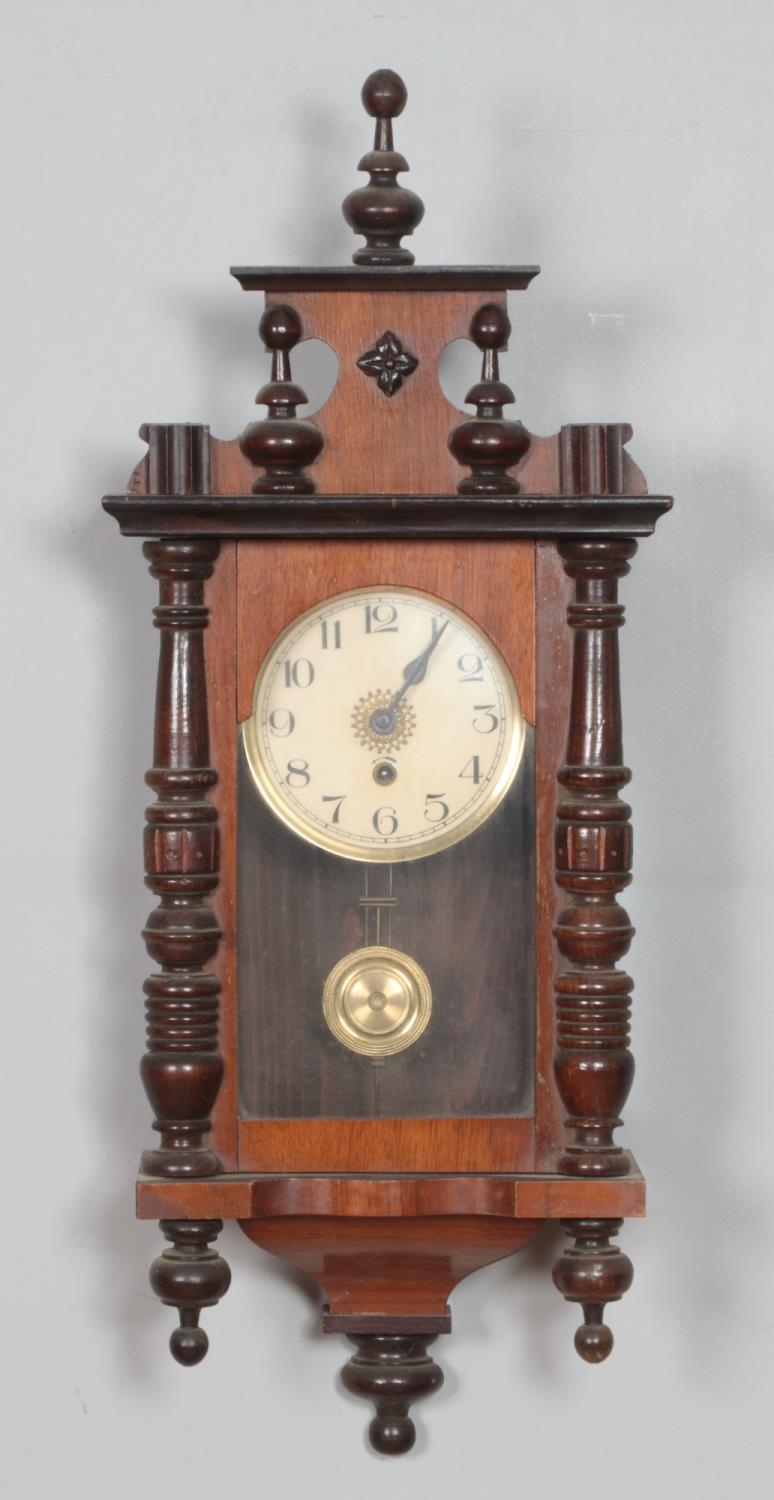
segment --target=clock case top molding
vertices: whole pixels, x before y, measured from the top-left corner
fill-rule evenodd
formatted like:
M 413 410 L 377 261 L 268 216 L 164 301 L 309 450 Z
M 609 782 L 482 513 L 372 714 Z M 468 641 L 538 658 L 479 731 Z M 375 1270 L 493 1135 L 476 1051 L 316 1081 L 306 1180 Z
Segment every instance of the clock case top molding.
M 265 293 L 261 332 L 272 359 L 271 377 L 256 398 L 269 412 L 234 439 L 216 439 L 205 425 L 149 424 L 140 430 L 148 446 L 124 493 L 103 500 L 125 535 L 139 537 L 159 588 L 160 661 L 145 854 L 147 884 L 158 900 L 143 935 L 158 971 L 145 983 L 149 1042 L 141 1069 L 160 1140 L 143 1158 L 136 1196 L 139 1216 L 159 1220 L 170 1244 L 150 1273 L 155 1291 L 180 1313 L 171 1348 L 181 1363 L 196 1364 L 208 1347 L 198 1316 L 227 1290 L 230 1271 L 213 1245 L 225 1219 L 236 1220 L 250 1239 L 315 1277 L 326 1299 L 325 1328 L 351 1335 L 358 1349 L 345 1369 L 345 1385 L 375 1402 L 371 1441 L 381 1453 L 403 1453 L 414 1440 L 408 1404 L 442 1383 L 427 1343 L 450 1326 L 447 1298 L 462 1276 L 527 1244 L 547 1220 L 562 1220 L 571 1241 L 554 1271 L 558 1288 L 584 1310 L 575 1345 L 589 1363 L 604 1358 L 613 1344 L 602 1310 L 629 1286 L 632 1266 L 612 1241 L 623 1219 L 644 1213 L 644 1182 L 631 1155 L 613 1140 L 634 1071 L 627 1037 L 631 981 L 619 967 L 633 932 L 617 897 L 630 881 L 631 831 L 625 802 L 617 639 L 624 613 L 617 592 L 637 547 L 672 501 L 652 494 L 626 449 L 632 430 L 623 423 L 570 425 L 551 437 L 532 435 L 503 411 L 514 399 L 497 366 L 510 334 L 506 293 L 526 290 L 538 267 L 417 267 L 402 241 L 422 219 L 422 201 L 396 181 L 407 165 L 392 146 L 392 121 L 406 101 L 398 76 L 382 69 L 365 83 L 362 100 L 375 121 L 375 147 L 360 163 L 371 179 L 344 203 L 345 218 L 366 240 L 352 267 L 304 269 L 239 267 L 232 272 L 245 290 Z M 422 589 L 458 607 L 487 631 L 512 671 L 526 721 L 534 728 L 535 924 L 533 1103 L 528 1113 L 439 1117 L 244 1119 L 239 1097 L 238 727 L 249 714 L 255 674 L 282 629 L 323 598 L 371 585 Z M 306 395 L 292 380 L 292 351 L 301 338 L 323 339 L 339 356 L 336 388 L 312 420 L 297 417 Z M 464 337 L 476 347 L 483 373 L 466 398 L 476 415 L 455 410 L 440 390 L 437 361 L 448 343 Z

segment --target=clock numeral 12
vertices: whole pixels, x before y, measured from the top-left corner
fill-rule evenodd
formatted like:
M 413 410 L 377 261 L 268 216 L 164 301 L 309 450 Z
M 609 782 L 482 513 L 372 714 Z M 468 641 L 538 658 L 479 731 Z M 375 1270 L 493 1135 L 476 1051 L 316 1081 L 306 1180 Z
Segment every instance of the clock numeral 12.
M 369 634 L 384 633 L 398 633 L 398 612 L 396 607 L 389 603 L 380 603 L 375 605 L 366 604 L 364 609 L 365 621 L 365 633 Z

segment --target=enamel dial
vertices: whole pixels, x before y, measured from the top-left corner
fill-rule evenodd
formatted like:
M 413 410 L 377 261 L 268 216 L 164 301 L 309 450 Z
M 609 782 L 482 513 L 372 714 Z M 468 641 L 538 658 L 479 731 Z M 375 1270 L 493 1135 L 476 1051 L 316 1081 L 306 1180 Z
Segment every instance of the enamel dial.
M 274 642 L 257 676 L 251 714 L 242 727 L 246 753 L 255 783 L 274 813 L 303 839 L 342 857 L 368 862 L 406 861 L 427 856 L 458 842 L 480 826 L 499 804 L 516 775 L 524 743 L 524 724 L 513 677 L 493 642 L 472 620 L 442 599 L 411 589 L 393 586 L 363 588 L 330 597 L 296 618 Z

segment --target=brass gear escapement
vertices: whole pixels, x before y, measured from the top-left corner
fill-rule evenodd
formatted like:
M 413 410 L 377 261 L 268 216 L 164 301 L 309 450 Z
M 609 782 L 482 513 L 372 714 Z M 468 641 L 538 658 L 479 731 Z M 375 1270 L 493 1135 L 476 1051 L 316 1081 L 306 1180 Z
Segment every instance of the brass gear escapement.
M 372 719 L 375 712 L 388 709 L 394 694 L 386 690 L 373 690 L 358 700 L 351 715 L 351 722 L 356 739 L 370 751 L 389 753 L 405 746 L 413 734 L 415 726 L 415 714 L 412 706 L 403 701 L 394 708 L 394 726 L 384 734 L 379 732 L 372 726 Z
M 326 979 L 323 992 L 323 1012 L 328 1027 L 339 1042 L 354 1052 L 374 1058 L 387 1057 L 408 1048 L 422 1035 L 430 1019 L 432 1007 L 432 991 L 426 975 L 417 962 L 406 954 L 388 947 L 375 946 L 359 949 L 346 956 L 335 965 Z

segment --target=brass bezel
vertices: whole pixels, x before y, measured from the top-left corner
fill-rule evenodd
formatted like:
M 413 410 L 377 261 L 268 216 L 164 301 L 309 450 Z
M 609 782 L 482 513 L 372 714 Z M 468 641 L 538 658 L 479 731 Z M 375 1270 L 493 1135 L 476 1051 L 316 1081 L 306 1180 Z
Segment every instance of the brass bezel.
M 247 762 L 254 782 L 264 800 L 282 823 L 307 842 L 343 858 L 360 863 L 398 863 L 428 857 L 456 844 L 479 828 L 497 808 L 507 793 L 519 768 L 525 743 L 526 725 L 513 675 L 499 650 L 483 627 L 463 611 L 440 596 L 407 586 L 374 584 L 328 596 L 294 618 L 278 635 L 267 652 L 256 677 L 250 715 L 240 726 Z M 256 713 L 263 685 L 276 657 L 286 643 L 307 621 L 320 618 L 329 610 L 334 611 L 342 602 L 382 594 L 402 594 L 435 604 L 484 639 L 513 720 L 512 736 L 499 773 L 486 795 L 466 819 L 415 846 L 408 844 L 360 845 L 312 824 L 280 796 L 266 768 L 256 727 Z

